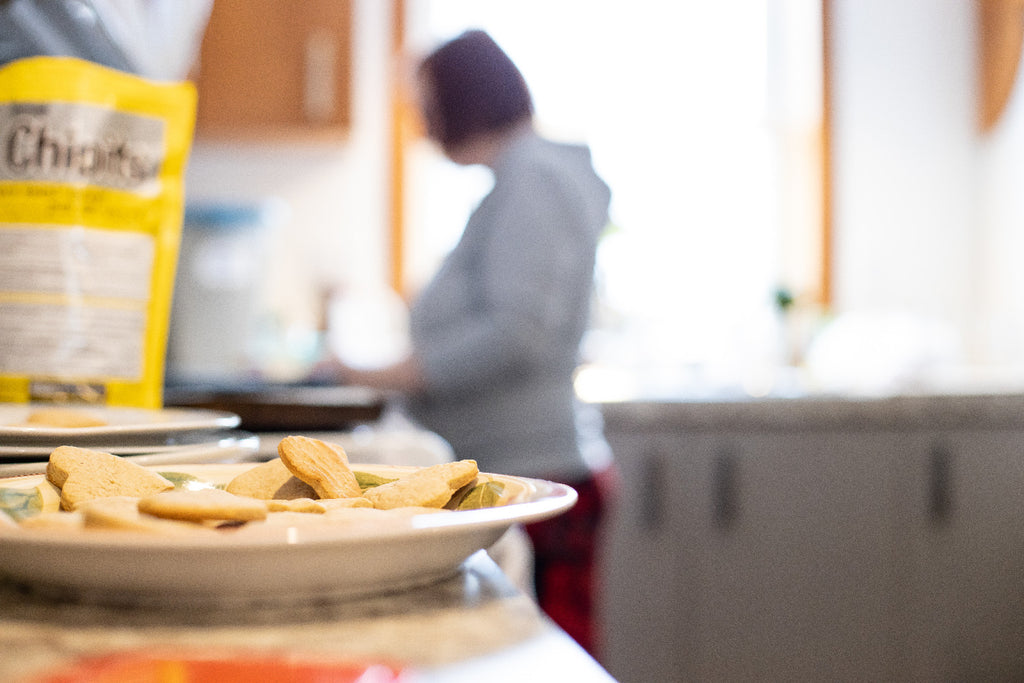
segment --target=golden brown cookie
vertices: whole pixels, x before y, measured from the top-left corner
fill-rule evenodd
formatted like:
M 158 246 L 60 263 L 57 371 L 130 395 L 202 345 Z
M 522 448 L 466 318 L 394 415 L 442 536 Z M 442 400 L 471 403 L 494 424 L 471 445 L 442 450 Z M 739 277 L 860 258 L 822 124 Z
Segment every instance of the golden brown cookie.
M 264 519 L 267 514 L 267 507 L 264 501 L 235 495 L 219 489 L 203 489 L 199 490 L 176 490 L 159 493 L 141 498 L 138 502 L 138 510 L 143 513 L 166 519 L 174 519 L 194 522 L 213 521 L 251 521 Z
M 273 499 L 264 501 L 268 512 L 293 512 L 302 513 L 323 514 L 327 509 L 321 502 L 308 498 L 295 498 L 291 499 L 277 500 Z
M 47 466 L 47 479 L 61 488 L 61 508 L 72 511 L 78 503 L 96 498 L 116 496 L 144 496 L 173 489 L 174 484 L 157 473 L 118 456 L 104 452 L 66 446 L 62 446 L 52 452 Z
M 360 495 L 360 497 L 329 499 L 324 499 L 317 501 L 325 510 L 330 510 L 350 508 L 373 508 L 373 504 L 366 498 Z
M 363 494 L 354 474 L 349 467 L 347 456 L 341 446 L 302 436 L 287 436 L 278 444 L 278 455 L 289 471 L 314 489 L 319 497 L 323 499 L 357 497 Z
M 229 492 L 238 495 L 267 500 L 277 499 L 284 500 L 303 498 L 314 498 L 318 495 L 311 486 L 295 476 L 291 472 L 280 458 L 275 458 L 238 474 L 225 488 Z
M 141 513 L 138 505 L 139 499 L 133 496 L 117 496 L 90 500 L 79 504 L 74 513 L 81 513 L 84 528 L 132 531 L 163 534 L 191 534 L 202 531 L 210 531 L 201 526 L 186 522 L 168 519 L 164 519 Z
M 455 462 L 445 463 L 424 468 L 391 482 L 367 489 L 365 496 L 377 509 L 391 509 L 401 507 L 423 507 L 438 508 L 443 507 L 457 490 L 474 481 L 478 473 L 477 463 L 473 460 L 461 460 Z
M 69 473 L 74 469 L 89 462 L 105 457 L 110 454 L 100 451 L 70 446 L 61 446 L 50 452 L 46 470 L 46 477 L 53 484 L 59 488 L 63 486 Z
M 64 428 L 78 428 L 106 426 L 109 422 L 85 410 L 63 407 L 45 407 L 31 411 L 25 421 L 28 425 Z

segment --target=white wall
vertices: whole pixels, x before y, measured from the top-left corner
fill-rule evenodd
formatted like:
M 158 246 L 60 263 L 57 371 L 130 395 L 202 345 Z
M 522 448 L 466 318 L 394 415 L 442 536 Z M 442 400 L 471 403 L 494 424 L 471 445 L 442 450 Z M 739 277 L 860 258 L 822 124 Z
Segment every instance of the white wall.
M 976 237 L 981 246 L 977 251 L 980 298 L 977 308 L 978 331 L 978 345 L 994 362 L 1024 366 L 1024 268 L 1020 267 L 1024 253 L 1024 202 L 1021 187 L 1024 182 L 1024 89 L 1019 78 L 1005 112 L 995 128 L 980 140 L 980 207 Z
M 347 139 L 337 143 L 286 144 L 279 142 L 216 143 L 198 141 L 194 147 L 186 177 L 187 200 L 261 201 L 271 197 L 284 201 L 288 213 L 275 227 L 265 279 L 267 304 L 280 315 L 285 326 L 307 327 L 315 323 L 320 288 L 387 282 L 388 250 L 387 140 L 389 125 L 386 86 L 388 82 L 390 17 L 386 3 L 369 0 L 356 0 L 354 4 L 353 127 Z
M 965 364 L 998 368 L 1010 375 L 1024 363 L 1024 279 L 1018 262 L 1024 250 L 1024 206 L 1018 198 L 1024 171 L 1024 109 L 1018 86 L 1008 111 L 994 132 L 983 136 L 976 127 L 976 27 L 974 3 L 964 0 L 838 0 L 835 4 L 835 281 L 837 311 L 897 311 L 947 323 L 959 339 Z
M 894 310 L 942 319 L 965 333 L 972 329 L 976 267 L 973 253 L 978 241 L 977 142 L 974 130 L 973 3 L 961 0 L 840 0 L 834 3 L 834 110 L 835 290 L 837 311 Z

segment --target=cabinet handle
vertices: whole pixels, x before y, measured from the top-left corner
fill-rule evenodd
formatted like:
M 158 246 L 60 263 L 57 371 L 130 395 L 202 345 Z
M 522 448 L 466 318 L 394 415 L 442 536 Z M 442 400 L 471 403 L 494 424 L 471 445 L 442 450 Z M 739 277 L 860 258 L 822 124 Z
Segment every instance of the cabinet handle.
M 929 459 L 929 518 L 932 526 L 940 526 L 948 522 L 952 514 L 954 505 L 953 501 L 952 462 L 953 456 L 949 448 L 943 444 L 936 444 L 931 449 Z
M 715 457 L 713 473 L 713 506 L 712 517 L 714 525 L 721 529 L 726 529 L 732 526 L 738 516 L 737 485 L 738 458 L 732 449 L 728 448 L 719 451 Z
M 307 121 L 314 124 L 323 124 L 329 122 L 334 113 L 336 94 L 336 82 L 335 65 L 337 46 L 333 35 L 327 29 L 316 29 L 308 35 L 305 44 L 305 64 L 303 110 Z
M 644 532 L 651 532 L 656 531 L 661 527 L 664 517 L 664 502 L 667 494 L 665 476 L 665 467 L 662 454 L 655 450 L 649 450 L 642 461 L 640 475 L 640 492 L 638 511 L 640 529 Z

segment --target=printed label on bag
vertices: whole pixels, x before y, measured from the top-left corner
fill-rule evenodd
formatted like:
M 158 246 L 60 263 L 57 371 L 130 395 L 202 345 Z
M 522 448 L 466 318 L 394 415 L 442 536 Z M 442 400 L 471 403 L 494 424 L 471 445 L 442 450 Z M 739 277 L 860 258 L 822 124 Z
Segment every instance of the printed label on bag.
M 195 111 L 195 88 L 188 83 L 156 83 L 78 59 L 39 57 L 12 62 L 0 71 L 0 401 L 79 400 L 154 408 L 161 406 L 168 321 L 183 213 L 183 172 L 191 142 Z

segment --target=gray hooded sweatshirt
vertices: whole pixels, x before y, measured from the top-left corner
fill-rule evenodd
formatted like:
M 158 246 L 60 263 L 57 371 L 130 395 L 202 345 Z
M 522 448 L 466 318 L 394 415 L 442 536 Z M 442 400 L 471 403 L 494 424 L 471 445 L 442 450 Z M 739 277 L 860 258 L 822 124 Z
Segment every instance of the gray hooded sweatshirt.
M 573 391 L 573 373 L 579 361 L 579 344 L 588 324 L 598 237 L 608 221 L 609 187 L 595 174 L 587 147 L 550 142 L 529 131 L 516 138 L 494 165 L 494 187 L 472 214 L 459 241 L 412 307 L 410 321 L 411 342 L 425 369 L 427 390 L 410 401 L 411 416 L 449 441 L 458 458 L 475 458 L 482 470 L 574 482 L 589 474 L 584 451 L 597 444 L 586 444 L 579 425 L 580 407 Z M 601 440 L 599 431 L 586 438 Z

